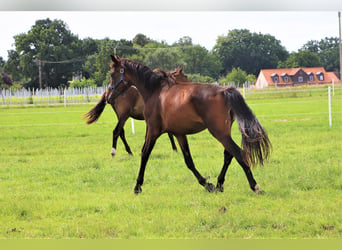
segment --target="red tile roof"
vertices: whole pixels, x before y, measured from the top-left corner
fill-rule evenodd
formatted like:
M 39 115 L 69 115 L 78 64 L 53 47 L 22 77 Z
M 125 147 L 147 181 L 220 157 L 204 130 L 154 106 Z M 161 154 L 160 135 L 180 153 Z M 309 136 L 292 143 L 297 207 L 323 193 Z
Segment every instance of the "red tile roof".
M 291 77 L 292 76 L 296 75 L 300 70 L 303 70 L 306 74 L 312 73 L 314 77 L 314 81 L 307 81 L 307 83 L 313 83 L 311 84 L 320 83 L 330 83 L 333 79 L 335 82 L 339 82 L 339 80 L 336 75 L 332 72 L 326 72 L 326 70 L 322 67 L 312 67 L 308 68 L 294 68 L 272 69 L 262 69 L 259 74 L 263 74 L 268 84 L 273 85 L 275 84 L 271 76 L 275 74 L 277 74 L 279 79 L 277 85 L 288 85 L 293 84 Z M 324 73 L 324 80 L 318 80 L 320 79 L 316 75 L 320 73 Z M 289 81 L 285 83 L 283 77 L 286 73 L 289 77 L 288 79 Z

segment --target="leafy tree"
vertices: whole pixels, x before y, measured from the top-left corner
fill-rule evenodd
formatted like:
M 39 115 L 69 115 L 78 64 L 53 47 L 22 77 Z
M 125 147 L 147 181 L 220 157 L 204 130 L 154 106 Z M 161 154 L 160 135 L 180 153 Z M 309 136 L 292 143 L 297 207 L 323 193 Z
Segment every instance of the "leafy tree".
M 11 75 L 12 80 L 15 81 L 20 81 L 23 76 L 21 66 L 20 68 L 20 63 L 19 54 L 14 50 L 9 50 L 8 53 L 8 59 L 6 63 L 4 65 L 4 71 Z
M 216 56 L 208 52 L 205 48 L 198 45 L 189 45 L 182 48 L 183 53 L 182 54 L 183 59 L 185 63 L 185 67 L 186 71 L 192 74 L 199 74 L 212 77 L 213 78 L 218 78 L 219 73 L 221 69 L 221 65 L 220 62 Z
M 133 39 L 133 44 L 136 44 L 142 47 L 143 47 L 150 42 L 151 42 L 151 39 L 148 38 L 144 35 L 140 33 L 136 35 Z
M 60 85 L 66 85 L 68 80 L 70 80 L 73 72 L 79 70 L 82 62 L 79 58 L 81 54 L 81 49 L 80 42 L 77 36 L 71 33 L 66 24 L 60 20 L 50 20 L 49 18 L 44 20 L 38 20 L 27 34 L 19 34 L 14 37 L 16 50 L 20 60 L 20 67 L 25 78 L 31 82 L 31 86 L 38 87 L 39 85 L 38 72 L 38 65 L 41 61 L 42 74 L 42 78 L 44 86 L 49 86 L 56 87 Z
M 108 38 L 102 39 L 104 40 L 99 41 L 98 48 L 98 52 L 95 57 L 95 66 L 96 70 L 92 76 L 95 80 L 96 85 L 98 86 L 102 86 L 110 69 L 109 65 L 110 61 L 110 55 L 113 54 L 114 48 L 114 41 L 113 41 Z
M 96 80 L 90 79 L 86 79 L 85 77 L 81 80 L 75 80 L 71 82 L 69 87 L 74 88 L 79 88 L 90 87 L 94 87 L 96 86 L 95 81 Z
M 252 83 L 252 84 L 256 83 L 256 76 L 252 74 L 248 74 L 246 78 L 246 82 Z
M 174 43 L 173 46 L 184 47 L 188 46 L 192 46 L 193 45 L 192 40 L 192 38 L 188 36 L 183 36 L 185 37 L 180 38 L 177 43 Z
M 198 73 L 196 74 L 186 74 L 191 81 L 194 82 L 208 83 L 212 83 L 215 82 L 215 79 L 209 76 L 204 76 Z
M 308 50 L 301 50 L 297 53 L 295 52 L 290 54 L 290 56 L 283 62 L 279 62 L 278 64 L 278 68 L 289 68 L 308 67 L 314 67 L 321 66 L 321 64 L 319 56 L 315 53 Z
M 5 63 L 4 59 L 0 56 L 0 71 L 4 70 L 4 67 Z
M 85 62 L 82 66 L 82 74 L 86 79 L 90 78 L 94 78 L 96 70 L 96 65 L 95 67 L 97 55 L 95 52 L 95 54 L 88 56 Z
M 309 41 L 303 46 L 301 50 L 308 50 L 311 52 L 315 53 L 319 56 L 321 64 L 322 65 L 327 69 L 325 70 L 338 72 L 339 70 L 339 40 L 337 37 L 333 37 L 329 38 L 327 37 L 324 39 L 319 40 L 321 41 L 313 40 Z
M 229 32 L 227 36 L 219 36 L 213 50 L 218 56 L 222 63 L 223 67 L 222 74 L 226 74 L 234 68 L 240 67 L 243 70 L 250 74 L 257 75 L 262 68 L 276 68 L 278 61 L 282 61 L 286 59 L 288 55 L 288 53 L 278 40 L 274 37 L 270 35 L 264 35 L 260 33 L 252 33 L 248 30 L 244 29 L 240 30 L 236 29 Z
M 146 65 L 152 68 L 160 68 L 164 70 L 171 70 L 175 68 L 180 65 L 184 65 L 184 61 L 181 57 L 181 53 L 180 49 L 176 48 L 169 48 L 167 49 L 157 49 L 155 50 L 151 53 L 147 55 L 146 60 Z
M 238 67 L 239 68 L 233 68 L 231 72 L 226 75 L 227 76 L 219 80 L 220 84 L 227 83 L 225 84 L 231 83 L 235 83 L 237 87 L 238 86 L 242 86 L 245 82 L 249 81 L 251 82 L 255 82 L 255 76 L 251 74 L 247 75 L 247 74 L 245 71 Z

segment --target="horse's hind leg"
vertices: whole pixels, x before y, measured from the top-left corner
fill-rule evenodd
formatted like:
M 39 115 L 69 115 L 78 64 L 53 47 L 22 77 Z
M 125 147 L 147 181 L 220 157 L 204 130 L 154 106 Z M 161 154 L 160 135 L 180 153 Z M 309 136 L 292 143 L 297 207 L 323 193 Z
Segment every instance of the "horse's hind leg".
M 128 154 L 129 153 L 131 155 L 133 155 L 133 153 L 132 153 L 130 148 L 125 137 L 125 132 L 123 127 L 121 130 L 120 137 L 123 142 L 125 146 L 125 148 Z
M 223 184 L 225 180 L 225 176 L 229 165 L 230 165 L 231 162 L 233 157 L 229 152 L 225 150 L 224 153 L 224 164 L 220 174 L 218 178 L 216 189 L 217 190 L 221 192 L 223 192 L 224 191 Z
M 227 142 L 228 143 L 227 146 L 226 150 L 230 152 L 230 154 L 234 156 L 240 165 L 243 169 L 248 180 L 250 187 L 255 193 L 260 194 L 265 192 L 261 190 L 260 191 L 260 187 L 255 180 L 251 171 L 251 168 L 247 165 L 243 159 L 242 152 L 241 148 L 234 142 L 230 136 L 229 135 Z
M 225 149 L 225 157 L 224 164 L 218 179 L 218 183 L 217 186 L 219 191 L 222 191 L 223 189 L 224 188 L 220 189 L 221 188 L 224 181 L 224 177 L 225 175 L 232 157 L 235 157 L 238 162 L 243 169 L 245 173 L 249 183 L 250 188 L 256 193 L 264 193 L 262 192 L 264 191 L 260 190 L 260 187 L 256 182 L 251 171 L 251 168 L 247 165 L 243 159 L 242 152 L 241 148 L 232 140 L 231 136 L 227 135 L 226 136 L 223 132 L 221 133 L 219 129 L 213 129 L 212 127 L 208 127 L 209 130 L 216 139 L 221 142 Z
M 187 139 L 185 135 L 181 136 L 176 136 L 177 139 L 182 150 L 185 162 L 187 166 L 193 173 L 196 177 L 200 185 L 204 186 L 209 192 L 213 192 L 215 189 L 215 188 L 213 184 L 206 181 L 206 177 L 205 179 L 196 169 L 191 156 L 189 147 Z
M 177 148 L 174 141 L 173 135 L 170 133 L 168 133 L 169 138 L 172 146 L 172 149 L 177 152 Z

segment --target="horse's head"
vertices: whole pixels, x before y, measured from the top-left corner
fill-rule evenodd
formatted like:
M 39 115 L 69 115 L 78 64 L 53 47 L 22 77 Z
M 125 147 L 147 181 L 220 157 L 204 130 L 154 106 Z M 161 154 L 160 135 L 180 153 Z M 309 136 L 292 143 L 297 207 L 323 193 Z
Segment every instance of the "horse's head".
M 172 75 L 175 77 L 176 81 L 183 82 L 188 82 L 190 81 L 187 76 L 183 73 L 183 69 L 182 67 L 178 67 L 175 69 L 176 70 L 172 72 Z
M 113 99 L 114 99 L 118 96 L 123 94 L 128 90 L 131 85 L 130 80 L 126 73 L 124 68 L 121 62 L 121 58 L 119 56 L 115 55 L 111 55 L 111 57 L 112 61 L 110 65 L 112 70 L 110 77 L 110 81 L 107 93 L 107 100 L 108 102 Z
M 183 69 L 182 67 L 178 67 L 174 70 L 169 72 L 169 77 L 170 77 L 176 82 L 174 83 L 185 82 L 190 82 L 190 81 L 187 76 L 183 73 Z

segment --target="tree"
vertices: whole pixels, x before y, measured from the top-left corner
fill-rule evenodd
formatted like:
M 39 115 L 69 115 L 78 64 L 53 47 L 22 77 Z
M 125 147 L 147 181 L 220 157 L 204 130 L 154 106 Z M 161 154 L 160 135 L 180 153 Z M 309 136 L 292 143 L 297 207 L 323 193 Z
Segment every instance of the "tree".
M 30 86 L 39 87 L 39 64 L 41 68 L 42 81 L 45 87 L 49 86 L 53 87 L 57 87 L 61 85 L 66 85 L 68 80 L 71 80 L 73 72 L 79 70 L 81 67 L 82 62 L 79 57 L 81 56 L 82 52 L 79 39 L 76 35 L 73 35 L 64 22 L 60 20 L 50 20 L 49 18 L 44 20 L 38 20 L 27 34 L 19 34 L 14 37 L 16 50 L 19 56 L 21 69 L 24 76 L 30 82 Z
M 0 71 L 4 70 L 4 67 L 5 63 L 4 59 L 0 56 Z
M 308 50 L 301 50 L 297 53 L 295 52 L 290 54 L 290 56 L 283 62 L 279 62 L 278 64 L 278 68 L 289 68 L 308 67 L 314 67 L 321 66 L 321 64 L 319 56 L 315 53 Z
M 140 33 L 136 35 L 133 39 L 133 44 L 136 44 L 142 47 L 143 47 L 150 42 L 151 42 L 151 39 L 148 38 L 144 35 Z
M 11 75 L 11 77 L 13 81 L 20 81 L 23 76 L 21 67 L 20 66 L 20 61 L 19 54 L 14 50 L 9 50 L 8 53 L 8 59 L 4 65 L 4 71 Z
M 339 72 L 339 40 L 337 37 L 333 37 L 329 38 L 327 37 L 324 39 L 319 40 L 321 41 L 313 40 L 309 41 L 303 46 L 301 50 L 308 50 L 311 52 L 315 53 L 319 56 L 321 64 L 322 65 L 324 66 L 326 70 L 331 71 Z
M 240 67 L 243 70 L 250 74 L 257 75 L 262 68 L 275 68 L 279 61 L 283 61 L 288 57 L 288 53 L 278 40 L 274 37 L 270 35 L 264 35 L 260 33 L 252 33 L 248 30 L 244 29 L 240 30 L 234 29 L 236 30 L 229 31 L 227 36 L 219 36 L 213 50 L 217 55 L 221 61 L 223 66 L 222 74 L 226 74 L 234 68 Z
M 225 83 L 227 84 L 232 82 L 236 84 L 238 86 L 242 86 L 247 80 L 247 73 L 240 68 L 239 67 L 237 68 L 233 68 L 231 72 L 227 74 L 225 78 L 224 78 L 219 81 L 221 84 Z
M 180 38 L 176 44 L 175 42 L 173 46 L 184 47 L 188 46 L 192 46 L 193 44 L 192 42 L 192 38 L 188 36 L 183 36 L 185 37 Z
M 186 74 L 191 81 L 194 82 L 207 83 L 211 83 L 215 82 L 215 79 L 209 76 L 204 76 L 198 73 L 196 74 Z
M 184 65 L 184 62 L 181 57 L 181 51 L 177 48 L 160 48 L 155 50 L 146 57 L 146 64 L 151 68 L 160 68 L 164 70 L 171 70 L 175 68 L 180 65 Z
M 109 64 L 110 62 L 110 55 L 113 54 L 114 46 L 114 41 L 113 41 L 108 38 L 107 38 L 100 41 L 98 46 L 98 52 L 96 56 L 95 57 L 95 65 L 96 71 L 93 76 L 94 79 L 97 86 L 102 86 L 104 83 L 105 78 L 106 80 L 106 76 L 110 70 Z
M 217 79 L 220 71 L 221 70 L 221 66 L 220 62 L 216 56 L 208 52 L 205 48 L 198 45 L 189 45 L 180 49 L 183 51 L 182 56 L 185 63 L 185 71 L 190 74 L 200 74 L 203 76 L 209 76 Z

